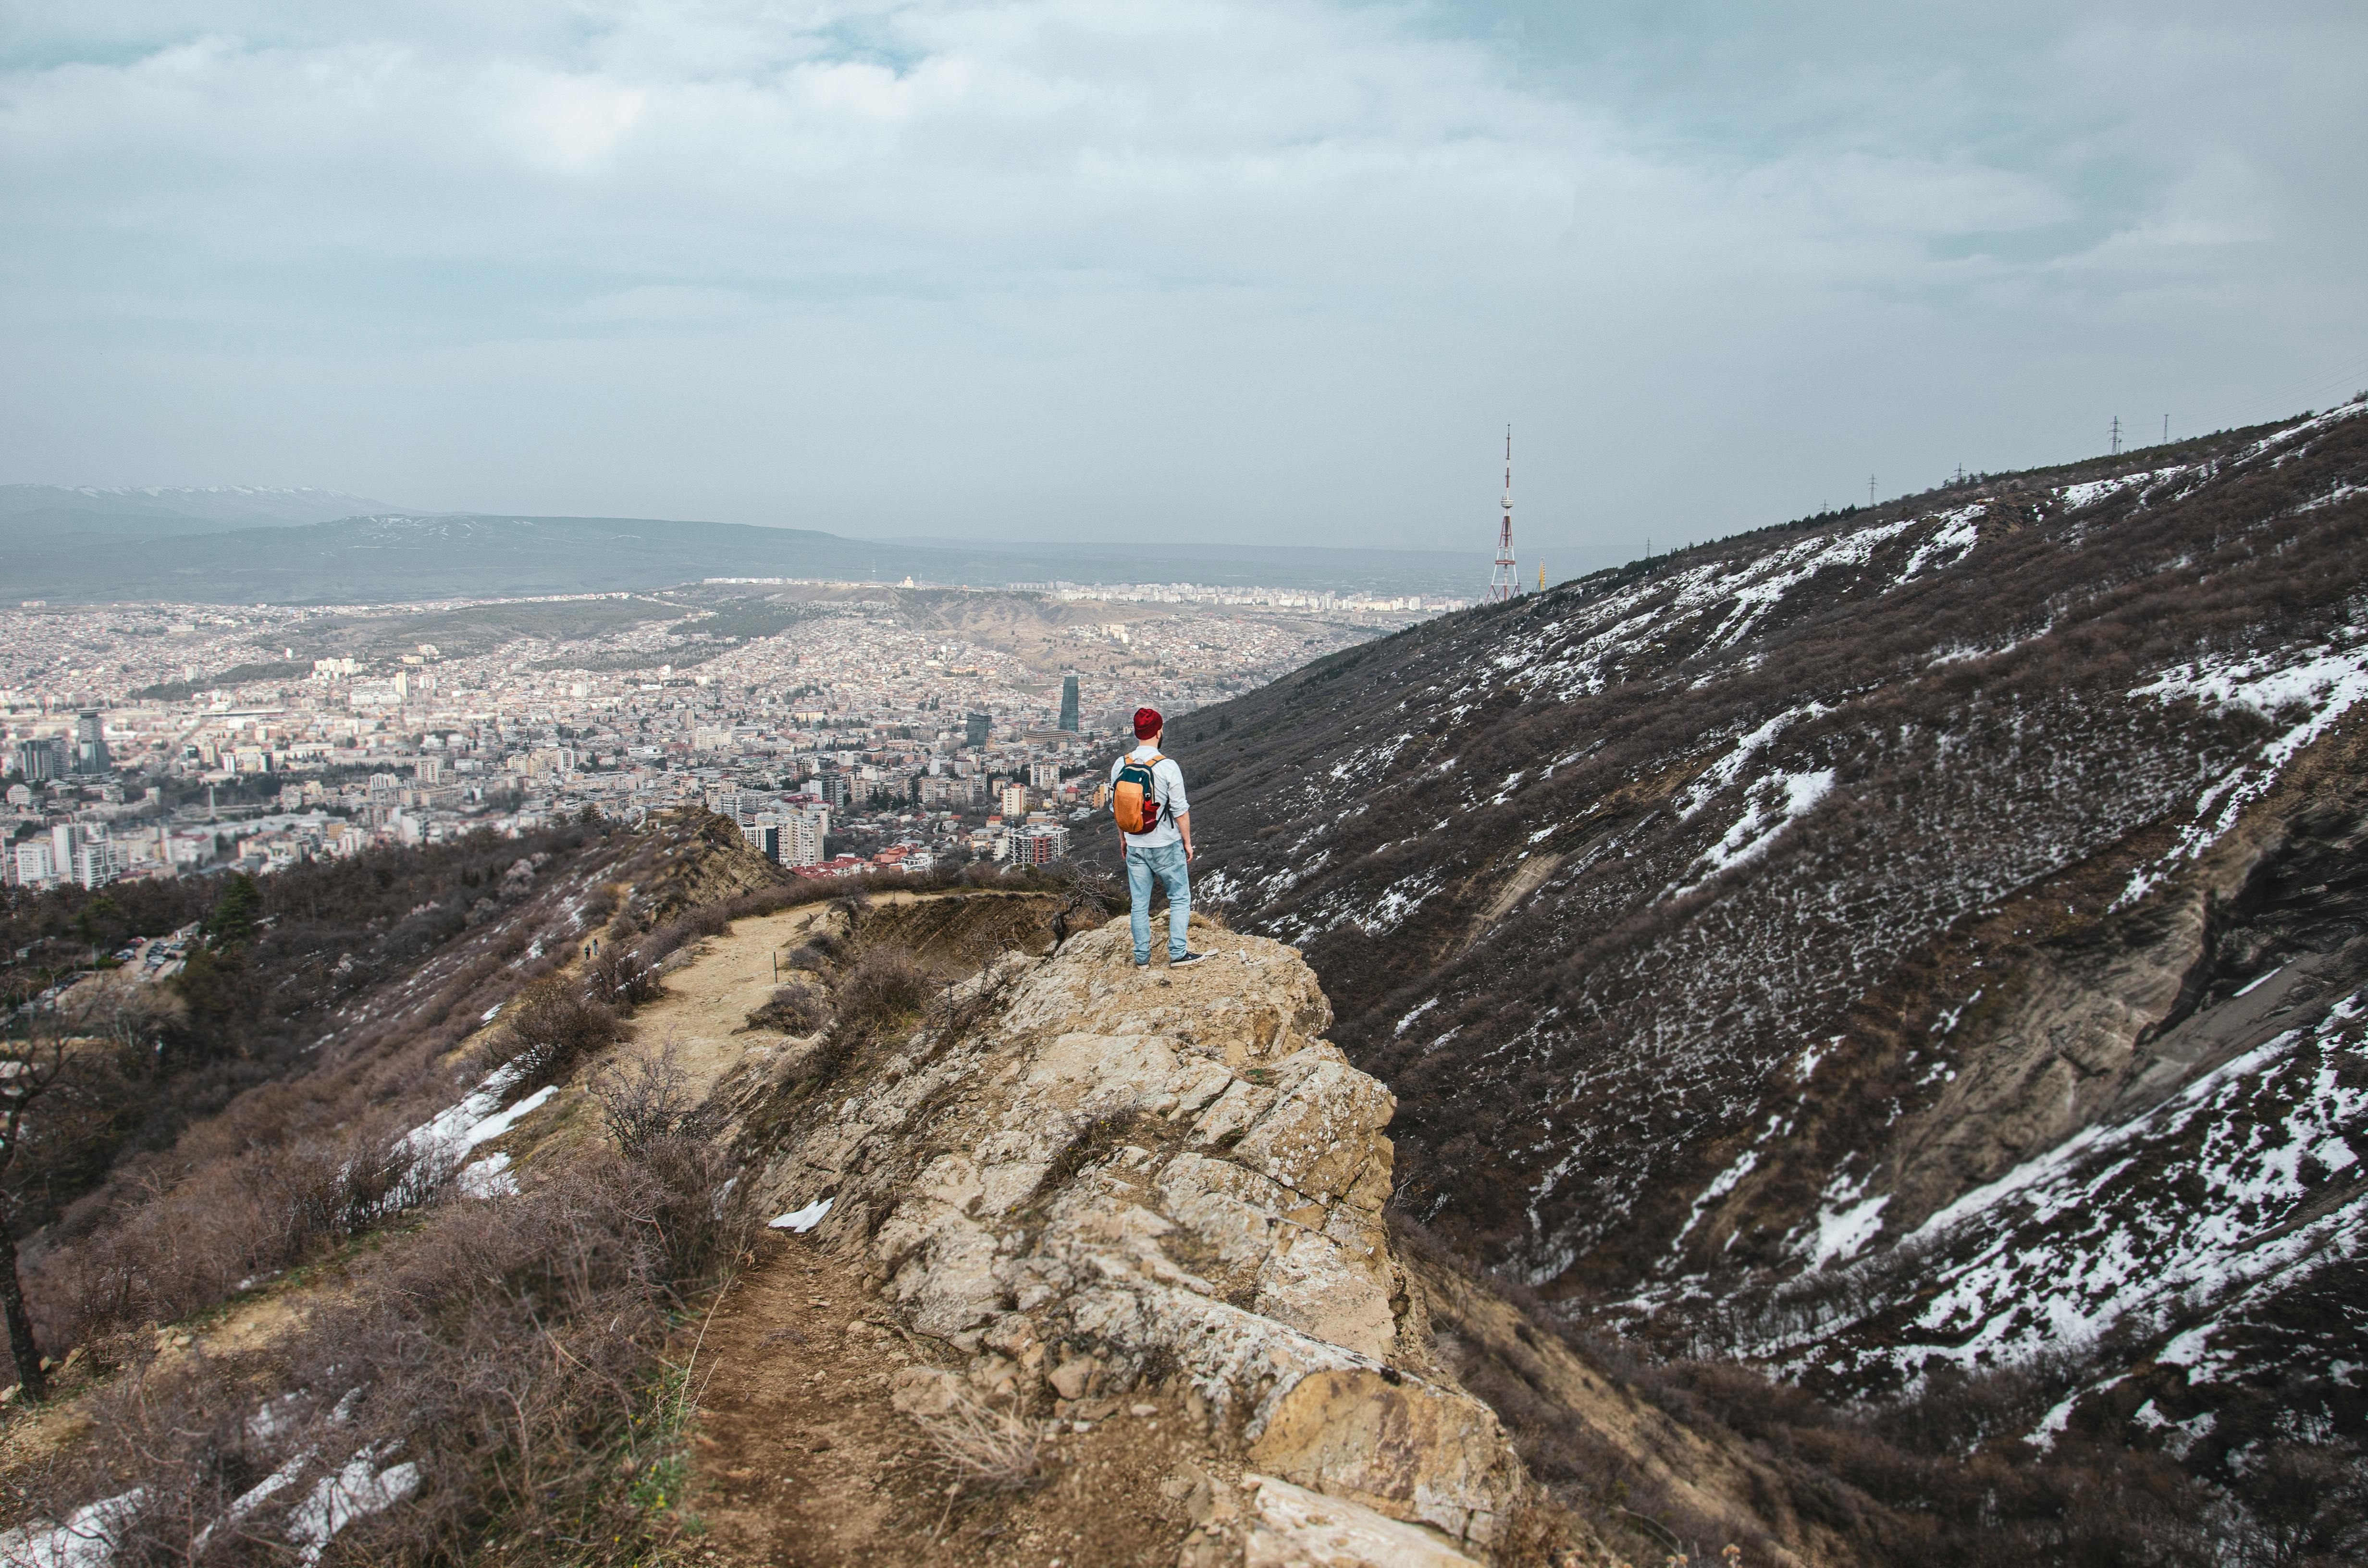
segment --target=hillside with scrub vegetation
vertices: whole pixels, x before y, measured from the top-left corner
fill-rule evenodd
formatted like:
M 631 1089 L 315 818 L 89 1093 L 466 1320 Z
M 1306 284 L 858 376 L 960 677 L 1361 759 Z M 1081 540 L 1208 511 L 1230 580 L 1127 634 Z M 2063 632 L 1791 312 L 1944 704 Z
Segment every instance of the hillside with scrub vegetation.
M 1332 1005 L 1292 948 L 1199 922 L 1200 968 L 1136 971 L 1112 886 L 1074 872 L 840 884 L 784 880 L 716 818 L 625 831 L 586 822 L 534 841 L 479 840 L 212 890 L 211 907 L 118 905 L 111 917 L 195 936 L 191 968 L 289 1001 L 235 1010 L 229 1044 L 204 1044 L 173 975 L 142 1010 L 105 1002 L 122 972 L 91 971 L 14 1049 L 63 1068 L 31 1101 L 12 1183 L 29 1332 L 47 1368 L 0 1407 L 0 1550 L 35 1564 L 821 1562 L 1505 1564 L 1994 1562 L 2031 1541 L 2027 1519 L 1964 1534 L 1996 1484 L 1921 1436 L 1932 1412 L 1912 1400 L 1850 1413 L 1799 1403 L 1744 1368 L 1679 1361 L 1565 1322 L 1520 1286 L 1480 1275 L 1395 1207 L 1395 1096 L 1335 1046 Z M 298 978 L 373 963 L 425 901 L 459 915 L 377 979 L 300 993 Z M 59 945 L 97 902 L 68 892 L 13 909 Z M 2128 1476 L 2086 1506 L 2084 1529 L 2135 1517 L 2149 1478 Z M 98 1112 L 178 1097 L 177 1124 Z
M 1399 1095 L 1400 1206 L 1460 1256 L 1534 1290 L 1558 1320 L 1693 1363 L 1746 1363 L 1813 1397 L 1858 1404 L 1963 1391 L 1952 1444 L 1968 1463 L 2083 1463 L 2156 1475 L 2154 1551 L 2293 1561 L 2362 1550 L 2368 1235 L 2368 403 L 2058 470 L 2004 475 L 1705 545 L 1417 627 L 1176 723 L 1167 745 L 1190 768 L 1204 889 L 1235 925 L 1301 947 L 1337 1006 L 1341 1046 Z

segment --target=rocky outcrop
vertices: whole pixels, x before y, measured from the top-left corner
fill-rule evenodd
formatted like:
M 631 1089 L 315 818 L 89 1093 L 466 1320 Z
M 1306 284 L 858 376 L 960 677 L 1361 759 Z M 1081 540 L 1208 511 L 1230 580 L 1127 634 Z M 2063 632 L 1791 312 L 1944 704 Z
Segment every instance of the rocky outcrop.
M 860 1263 L 914 1335 L 937 1342 L 939 1364 L 907 1366 L 894 1378 L 897 1405 L 911 1412 L 979 1397 L 1038 1417 L 1060 1417 L 1131 1391 L 1164 1390 L 1201 1419 L 1212 1444 L 1253 1476 L 1254 1506 L 1213 1510 L 1187 1551 L 1193 1562 L 1450 1562 L 1488 1553 L 1525 1483 L 1521 1469 L 1491 1409 L 1459 1388 L 1433 1358 L 1426 1322 L 1381 1217 L 1392 1186 L 1391 1093 L 1324 1040 L 1332 1012 L 1293 949 L 1196 924 L 1210 960 L 1185 971 L 1133 968 L 1123 923 L 1076 937 L 1045 960 L 1009 955 L 952 994 L 938 1022 L 878 1059 L 847 1064 L 766 1160 L 761 1194 L 783 1211 L 831 1203 L 811 1240 Z M 786 1061 L 774 1082 L 743 1090 L 749 1106 L 786 1092 L 799 1067 Z

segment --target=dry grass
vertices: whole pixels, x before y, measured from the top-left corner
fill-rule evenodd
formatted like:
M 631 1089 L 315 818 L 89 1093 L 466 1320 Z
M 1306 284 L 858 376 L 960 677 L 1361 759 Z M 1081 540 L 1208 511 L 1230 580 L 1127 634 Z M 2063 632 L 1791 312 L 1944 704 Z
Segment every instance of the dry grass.
M 962 1482 L 1001 1491 L 1020 1491 L 1034 1486 L 1042 1478 L 1042 1434 L 1037 1426 L 989 1403 L 965 1384 L 958 1384 L 945 1410 L 912 1415 L 946 1467 Z
M 717 1201 L 724 1162 L 704 1143 L 659 1138 L 636 1161 L 603 1154 L 580 1161 L 516 1198 L 446 1203 L 374 1257 L 354 1259 L 349 1287 L 262 1354 L 143 1358 L 94 1398 L 92 1442 L 57 1456 L 10 1501 L 15 1517 L 60 1521 L 96 1499 L 130 1497 L 114 1522 L 114 1565 L 285 1563 L 304 1542 L 307 1502 L 336 1476 L 360 1476 L 402 1497 L 344 1526 L 326 1561 L 398 1563 L 625 1562 L 644 1556 L 666 1531 L 681 1461 L 672 1449 L 683 1403 L 666 1346 L 691 1293 L 715 1278 L 747 1244 L 747 1216 Z

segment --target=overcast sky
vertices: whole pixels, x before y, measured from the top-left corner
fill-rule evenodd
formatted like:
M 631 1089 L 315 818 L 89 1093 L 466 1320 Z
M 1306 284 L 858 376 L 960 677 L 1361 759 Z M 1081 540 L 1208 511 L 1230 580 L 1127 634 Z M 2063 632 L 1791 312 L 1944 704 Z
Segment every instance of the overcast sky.
M 429 508 L 706 517 L 860 533 L 1368 544 L 1490 551 L 1503 426 L 1515 426 L 1519 545 L 1559 577 L 1656 543 L 1707 537 L 1936 482 L 1952 468 L 2024 467 L 2101 451 L 2112 415 L 2148 439 L 2326 404 L 2368 383 L 2368 6 L 2328 4 L 1340 5 L 1304 0 L 842 4 L 827 0 L 476 0 L 365 6 L 116 0 L 0 7 L 0 480 L 93 484 L 309 483 Z

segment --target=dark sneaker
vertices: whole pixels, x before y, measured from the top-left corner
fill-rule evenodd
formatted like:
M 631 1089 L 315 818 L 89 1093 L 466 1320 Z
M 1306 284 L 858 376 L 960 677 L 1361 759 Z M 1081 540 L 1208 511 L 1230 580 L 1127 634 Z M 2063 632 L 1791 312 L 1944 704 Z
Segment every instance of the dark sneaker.
M 1181 956 L 1169 959 L 1169 968 L 1183 967 L 1198 963 L 1206 960 L 1211 955 L 1201 952 L 1189 951 Z

